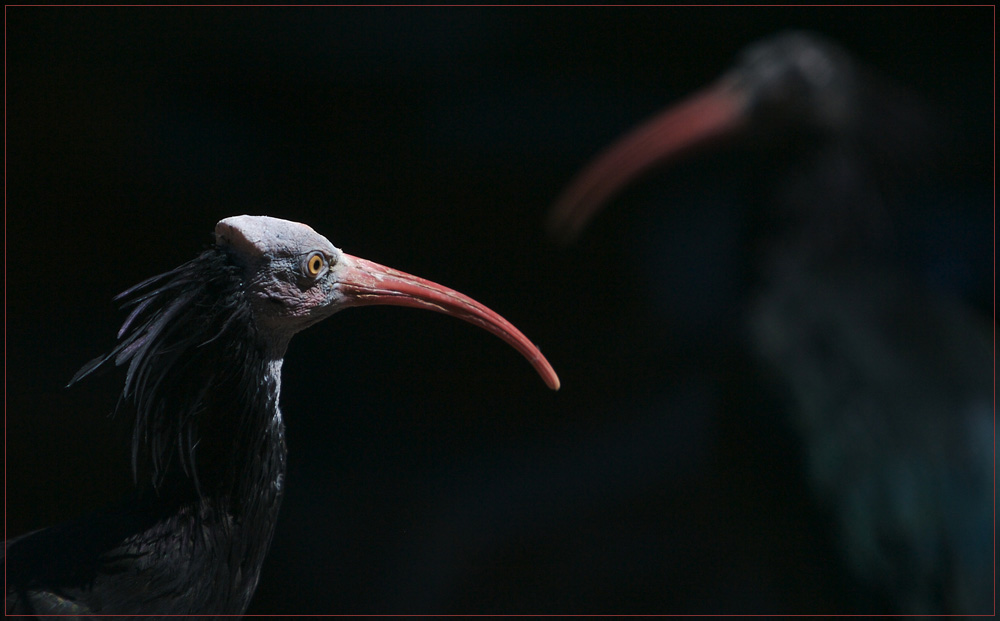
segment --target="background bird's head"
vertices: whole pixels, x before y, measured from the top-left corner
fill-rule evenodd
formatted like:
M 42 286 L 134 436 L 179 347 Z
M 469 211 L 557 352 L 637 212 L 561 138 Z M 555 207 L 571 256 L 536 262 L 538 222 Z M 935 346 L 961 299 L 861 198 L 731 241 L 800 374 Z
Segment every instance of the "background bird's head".
M 817 34 L 800 31 L 790 31 L 754 44 L 740 54 L 736 67 L 725 74 L 720 81 L 720 85 L 733 90 L 734 96 L 745 99 L 746 116 L 769 124 L 784 126 L 798 125 L 831 132 L 842 131 L 852 123 L 857 113 L 857 73 L 853 62 L 848 54 L 838 46 Z

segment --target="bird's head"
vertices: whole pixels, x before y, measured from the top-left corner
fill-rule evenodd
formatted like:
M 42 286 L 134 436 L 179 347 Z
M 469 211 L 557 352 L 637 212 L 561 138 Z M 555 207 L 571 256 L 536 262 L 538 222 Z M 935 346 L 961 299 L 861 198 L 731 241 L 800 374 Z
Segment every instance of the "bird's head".
M 128 367 L 119 405 L 131 410 L 134 422 L 132 450 L 135 477 L 148 471 L 153 488 L 158 489 L 174 475 L 193 479 L 198 493 L 228 493 L 237 485 L 255 481 L 240 474 L 240 469 L 258 462 L 241 452 L 260 447 L 251 436 L 272 423 L 280 381 L 280 361 L 292 335 L 346 307 L 383 304 L 425 308 L 457 317 L 492 332 L 524 355 L 551 389 L 559 389 L 559 377 L 535 345 L 501 316 L 467 296 L 437 284 L 342 252 L 307 225 L 274 218 L 243 215 L 224 219 L 216 225 L 216 243 L 195 258 L 170 271 L 150 278 L 116 297 L 130 312 L 119 331 L 117 346 L 83 366 L 71 380 L 70 385 L 108 364 Z
M 800 124 L 822 130 L 840 131 L 851 123 L 857 110 L 856 90 L 857 72 L 849 55 L 835 44 L 813 33 L 793 31 L 784 33 L 750 46 L 741 53 L 737 65 L 720 79 L 715 88 L 732 90 L 732 96 L 744 100 L 748 116 L 761 120 L 773 120 L 784 126 Z
M 293 334 L 347 307 L 371 305 L 395 305 L 429 309 L 456 317 L 492 332 L 525 356 L 550 388 L 557 389 L 560 381 L 551 366 L 538 349 L 516 328 L 501 316 L 480 303 L 456 291 L 429 281 L 343 252 L 307 225 L 271 217 L 242 215 L 224 219 L 216 225 L 216 245 L 243 267 L 245 292 L 250 303 L 255 324 L 271 343 L 282 350 Z
M 284 339 L 339 310 L 343 305 L 343 295 L 337 287 L 343 253 L 310 227 L 303 224 L 270 217 L 242 215 L 223 219 L 215 226 L 216 245 L 225 250 L 244 269 L 244 285 L 256 324 L 271 335 Z
M 555 235 L 565 240 L 573 238 L 597 211 L 630 182 L 656 165 L 664 164 L 716 140 L 753 130 L 764 137 L 763 143 L 772 142 L 782 131 L 836 133 L 852 128 L 858 113 L 857 70 L 848 55 L 834 44 L 812 33 L 794 31 L 781 34 L 750 46 L 741 55 L 737 64 L 708 87 L 665 110 L 631 131 L 597 157 L 570 183 L 557 200 L 550 215 L 549 225 Z

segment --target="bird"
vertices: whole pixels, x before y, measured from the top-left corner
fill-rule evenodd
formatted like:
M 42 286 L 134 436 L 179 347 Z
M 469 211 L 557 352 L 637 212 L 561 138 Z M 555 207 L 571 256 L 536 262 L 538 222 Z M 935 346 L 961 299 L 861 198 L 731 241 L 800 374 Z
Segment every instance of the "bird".
M 802 443 L 803 468 L 816 500 L 830 518 L 831 537 L 860 597 L 844 593 L 842 613 L 992 615 L 994 603 L 994 458 L 993 325 L 962 299 L 927 282 L 904 260 L 893 226 L 894 209 L 905 209 L 898 186 L 917 183 L 934 168 L 935 144 L 946 132 L 933 124 L 929 108 L 903 87 L 854 58 L 838 44 L 819 33 L 797 30 L 778 33 L 744 48 L 735 65 L 707 87 L 651 117 L 592 159 L 556 198 L 547 221 L 553 235 L 568 243 L 625 187 L 650 170 L 723 145 L 748 160 L 749 178 L 739 178 L 744 201 L 755 207 L 750 226 L 752 285 L 745 295 L 741 341 L 762 381 L 781 399 L 789 425 Z
M 280 400 L 282 358 L 293 335 L 345 308 L 378 304 L 423 308 L 454 316 L 495 334 L 526 357 L 551 390 L 559 389 L 559 377 L 537 347 L 500 315 L 463 294 L 424 279 L 343 252 L 307 225 L 272 217 L 243 215 L 225 218 L 216 224 L 214 243 L 189 262 L 131 287 L 116 298 L 129 311 L 112 350 L 83 366 L 70 381 L 70 386 L 102 368 L 126 367 L 118 411 L 132 416 L 132 460 L 136 489 L 117 505 L 60 525 L 38 530 L 5 542 L 6 584 L 5 612 L 9 615 L 219 616 L 244 614 L 253 595 L 272 536 L 283 494 L 287 451 Z

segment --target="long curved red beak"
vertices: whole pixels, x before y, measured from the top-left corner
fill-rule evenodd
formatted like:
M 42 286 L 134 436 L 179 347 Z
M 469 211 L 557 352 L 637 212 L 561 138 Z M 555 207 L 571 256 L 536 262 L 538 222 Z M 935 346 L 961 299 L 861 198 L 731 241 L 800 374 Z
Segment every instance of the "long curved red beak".
M 391 305 L 421 308 L 443 313 L 469 322 L 494 334 L 516 349 L 529 361 L 550 389 L 559 390 L 560 382 L 555 371 L 536 346 L 507 320 L 484 305 L 461 293 L 428 280 L 351 255 L 342 253 L 339 261 L 333 269 L 337 270 L 338 288 L 343 297 L 339 305 L 343 307 L 374 305 Z
M 573 180 L 556 201 L 549 217 L 549 227 L 553 234 L 564 241 L 572 240 L 605 203 L 628 183 L 653 166 L 675 157 L 709 140 L 732 132 L 740 126 L 745 108 L 745 99 L 729 81 L 721 80 L 714 85 L 657 115 L 629 133 L 598 156 Z

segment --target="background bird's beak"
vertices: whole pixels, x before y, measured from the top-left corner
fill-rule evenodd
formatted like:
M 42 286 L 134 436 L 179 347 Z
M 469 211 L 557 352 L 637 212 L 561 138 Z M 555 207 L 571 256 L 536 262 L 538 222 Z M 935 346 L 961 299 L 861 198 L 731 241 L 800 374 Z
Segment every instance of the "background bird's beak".
M 550 215 L 549 227 L 552 234 L 563 241 L 571 241 L 603 204 L 625 185 L 654 165 L 665 161 L 709 140 L 732 132 L 741 125 L 746 107 L 746 98 L 731 80 L 721 79 L 713 86 L 662 112 L 632 131 L 597 157 L 578 175 L 557 200 Z
M 555 371 L 536 346 L 515 327 L 500 315 L 478 302 L 461 293 L 433 282 L 343 252 L 336 266 L 338 282 L 337 287 L 343 295 L 341 306 L 392 305 L 422 308 L 451 315 L 485 329 L 497 336 L 516 349 L 530 362 L 548 386 L 554 390 L 560 389 L 560 381 Z

